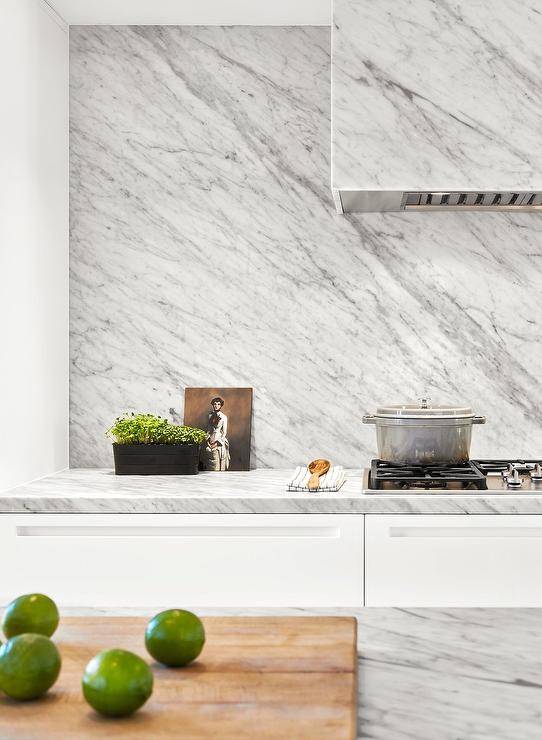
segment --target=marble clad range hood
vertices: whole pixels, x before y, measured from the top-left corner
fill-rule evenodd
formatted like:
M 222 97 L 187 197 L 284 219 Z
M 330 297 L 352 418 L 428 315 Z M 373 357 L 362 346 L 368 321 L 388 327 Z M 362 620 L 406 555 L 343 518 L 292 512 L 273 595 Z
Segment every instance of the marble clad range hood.
M 415 210 L 419 211 L 542 211 L 542 4 L 510 0 L 335 0 L 332 37 L 332 190 L 338 213 Z

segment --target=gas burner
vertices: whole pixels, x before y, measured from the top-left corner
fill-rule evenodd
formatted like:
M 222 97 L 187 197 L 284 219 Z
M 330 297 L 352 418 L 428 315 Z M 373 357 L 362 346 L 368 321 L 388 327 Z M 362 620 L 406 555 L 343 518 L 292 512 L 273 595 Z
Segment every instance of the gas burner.
M 513 460 L 476 460 L 475 462 L 478 467 L 486 474 L 496 473 L 507 474 L 508 472 L 513 473 L 514 470 L 517 470 L 519 474 L 529 474 L 539 463 L 539 461 Z
M 406 465 L 376 460 L 372 460 L 369 482 L 370 488 L 374 490 L 393 489 L 409 489 L 413 488 L 424 489 L 469 489 L 486 490 L 487 486 L 485 474 L 471 461 L 455 465 L 439 464 L 415 465 Z

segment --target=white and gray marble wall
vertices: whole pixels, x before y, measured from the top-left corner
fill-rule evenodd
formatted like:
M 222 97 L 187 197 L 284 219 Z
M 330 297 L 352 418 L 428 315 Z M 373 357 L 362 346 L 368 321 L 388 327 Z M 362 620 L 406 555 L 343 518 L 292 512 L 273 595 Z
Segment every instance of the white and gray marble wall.
M 327 28 L 179 27 L 84 27 L 71 28 L 71 466 L 112 466 L 112 457 L 104 432 L 114 416 L 125 409 L 151 411 L 182 420 L 184 386 L 254 386 L 253 466 L 288 467 L 321 454 L 347 466 L 360 466 L 375 454 L 374 428 L 361 426 L 361 416 L 380 402 L 401 402 L 428 392 L 436 400 L 469 402 L 489 423 L 474 430 L 474 455 L 540 455 L 542 448 L 542 333 L 542 219 L 533 214 L 372 214 L 356 217 L 336 216 L 330 194 L 330 32 Z
M 508 192 L 542 190 L 542 122 L 541 111 L 542 71 L 540 63 L 540 39 L 542 35 L 542 14 L 537 4 L 499 0 L 439 0 L 418 0 L 406 4 L 391 0 L 334 0 L 333 71 L 333 91 L 334 185 L 339 188 L 355 187 L 366 190 L 501 191 Z

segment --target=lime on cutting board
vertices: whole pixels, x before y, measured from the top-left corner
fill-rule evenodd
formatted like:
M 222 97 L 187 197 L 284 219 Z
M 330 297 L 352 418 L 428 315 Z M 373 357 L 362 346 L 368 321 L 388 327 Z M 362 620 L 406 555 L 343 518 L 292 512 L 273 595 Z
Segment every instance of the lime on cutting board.
M 151 656 L 161 663 L 173 667 L 179 667 L 184 666 L 195 660 L 202 651 L 205 641 L 205 634 L 204 627 L 200 619 L 193 613 L 185 610 L 171 609 L 158 614 L 148 623 L 145 634 L 145 644 Z
M 47 636 L 36 634 L 22 634 L 9 639 L 0 649 L 0 689 L 9 697 L 20 700 L 26 700 L 35 699 L 43 695 L 55 682 L 59 674 L 61 666 L 61 658 L 58 650 L 53 642 Z
M 123 716 L 131 714 L 143 705 L 151 695 L 153 687 L 153 675 L 147 663 L 140 657 L 129 651 L 118 649 L 110 649 L 97 654 L 87 665 L 82 680 L 82 688 L 85 699 L 96 711 L 108 716 Z
M 49 637 L 55 632 L 59 622 L 59 613 L 55 602 L 46 595 L 35 593 L 20 596 L 11 602 L 6 609 L 2 622 L 2 628 L 6 637 L 10 638 L 23 633 L 31 633 L 44 635 Z

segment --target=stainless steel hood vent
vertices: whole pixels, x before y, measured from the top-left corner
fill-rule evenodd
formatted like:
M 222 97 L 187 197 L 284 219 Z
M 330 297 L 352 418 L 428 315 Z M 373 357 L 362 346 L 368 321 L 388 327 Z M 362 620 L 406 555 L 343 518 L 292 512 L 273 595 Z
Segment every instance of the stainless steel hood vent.
M 521 211 L 542 212 L 542 140 L 540 40 L 542 36 L 542 15 L 536 4 L 495 0 L 473 0 L 399 2 L 392 0 L 334 0 L 332 39 L 332 189 L 337 212 L 404 211 Z
M 480 192 L 471 191 L 467 192 L 413 192 L 405 193 L 403 199 L 403 209 L 408 210 L 502 210 L 526 209 L 533 210 L 542 209 L 542 192 L 535 193 L 531 192 L 514 193 L 506 192 Z
M 533 211 L 542 211 L 542 192 L 533 192 L 457 191 L 453 192 L 415 191 L 408 192 L 394 191 L 387 191 L 333 190 L 338 213 L 359 212 L 392 211 Z

